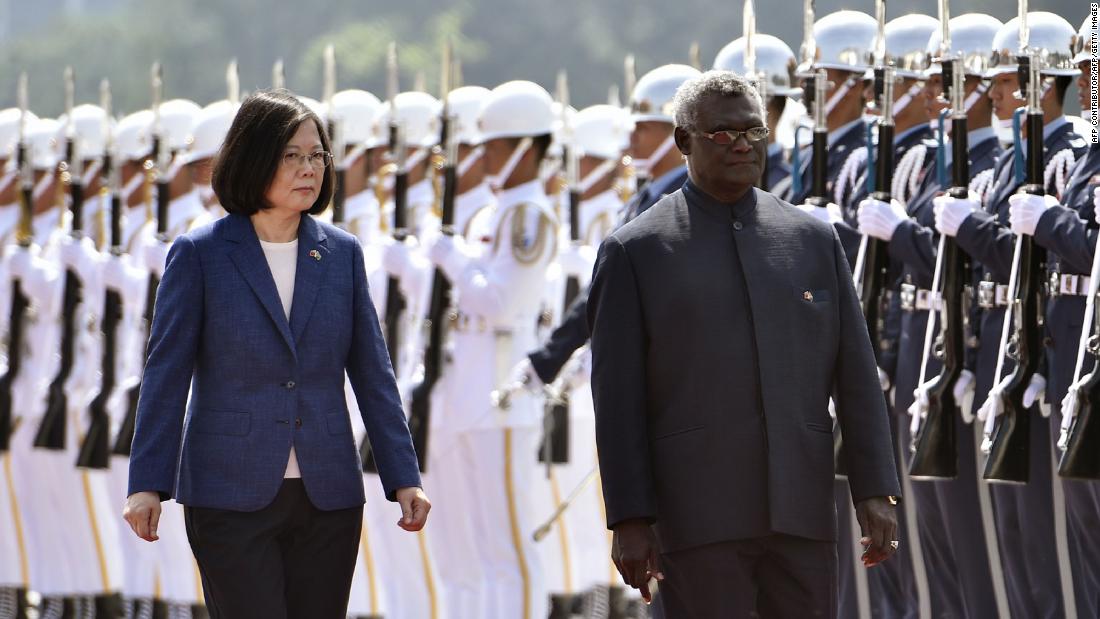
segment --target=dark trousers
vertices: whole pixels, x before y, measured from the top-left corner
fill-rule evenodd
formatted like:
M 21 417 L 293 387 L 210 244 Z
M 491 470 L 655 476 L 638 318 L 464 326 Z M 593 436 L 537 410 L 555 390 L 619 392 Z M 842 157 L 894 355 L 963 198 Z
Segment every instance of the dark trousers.
M 302 618 L 333 619 L 345 617 L 356 560 L 362 521 L 362 506 L 337 511 L 322 511 L 312 506 L 301 479 L 286 479 L 271 504 L 255 513 L 195 507 L 185 507 L 185 519 L 188 538 L 199 567 L 207 605 L 213 619 L 291 619 Z
M 835 542 L 824 542 L 786 535 L 777 534 L 759 539 L 724 542 L 662 554 L 661 565 L 665 578 L 660 584 L 660 601 L 667 619 L 751 618 L 780 619 L 789 617 L 834 619 L 837 615 L 837 563 Z

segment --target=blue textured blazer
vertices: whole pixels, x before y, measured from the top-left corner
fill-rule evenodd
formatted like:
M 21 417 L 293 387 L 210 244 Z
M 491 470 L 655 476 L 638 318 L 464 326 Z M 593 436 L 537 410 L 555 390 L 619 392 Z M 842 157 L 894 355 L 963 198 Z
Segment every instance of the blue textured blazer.
M 170 249 L 157 298 L 139 404 L 129 472 L 129 493 L 152 490 L 186 505 L 253 512 L 271 503 L 281 485 L 292 444 L 295 448 L 302 479 L 311 502 L 322 511 L 349 508 L 364 503 L 363 478 L 344 393 L 345 372 L 350 377 L 377 461 L 386 496 L 392 501 L 398 488 L 421 485 L 417 461 L 374 307 L 369 295 L 362 248 L 352 235 L 303 215 L 299 229 L 298 258 L 290 320 L 286 319 L 271 272 L 249 217 L 233 214 L 178 238 Z

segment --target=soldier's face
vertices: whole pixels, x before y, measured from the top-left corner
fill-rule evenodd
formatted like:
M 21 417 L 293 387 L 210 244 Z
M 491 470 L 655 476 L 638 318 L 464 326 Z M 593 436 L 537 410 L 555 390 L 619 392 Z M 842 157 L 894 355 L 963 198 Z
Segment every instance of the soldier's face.
M 285 147 L 274 176 L 265 194 L 265 199 L 273 209 L 303 212 L 312 207 L 319 194 L 323 179 L 324 169 L 314 169 L 309 160 L 309 155 L 324 150 L 316 124 L 305 120 Z M 291 153 L 300 155 L 305 161 L 286 156 Z
M 749 141 L 746 136 L 740 136 L 731 144 L 721 145 L 700 134 L 729 130 L 744 131 L 751 128 L 766 126 L 763 113 L 754 99 L 747 96 L 713 94 L 703 98 L 698 104 L 699 108 L 695 129 L 689 132 L 677 128 L 677 143 L 687 158 L 694 178 L 703 184 L 700 188 L 723 191 L 733 187 L 755 184 L 761 176 L 766 155 L 767 140 Z
M 942 110 L 948 107 L 948 103 L 940 98 L 943 93 L 942 82 L 942 76 L 938 74 L 933 74 L 928 77 L 922 91 L 924 107 L 927 116 L 930 121 L 935 121 Z
M 631 132 L 629 153 L 632 158 L 644 160 L 649 158 L 657 149 L 673 132 L 673 125 L 669 123 L 656 121 L 645 121 L 636 123 L 634 130 Z
M 1018 98 L 1013 94 L 1019 90 L 1019 83 L 1015 71 L 999 75 L 992 78 L 989 93 L 989 97 L 992 103 L 994 115 L 1000 120 L 1004 121 L 1011 120 L 1014 111 L 1026 102 L 1022 99 Z
M 1091 64 L 1088 60 L 1077 64 L 1081 72 L 1077 78 L 1078 94 L 1078 100 L 1082 110 L 1087 110 L 1092 109 L 1092 104 L 1090 92 L 1091 76 Z

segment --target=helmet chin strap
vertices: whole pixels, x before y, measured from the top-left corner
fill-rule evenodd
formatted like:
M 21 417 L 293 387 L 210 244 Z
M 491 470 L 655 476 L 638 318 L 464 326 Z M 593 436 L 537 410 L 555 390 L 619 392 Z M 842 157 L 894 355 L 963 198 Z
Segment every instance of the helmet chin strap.
M 675 144 L 674 134 L 670 134 L 646 159 L 637 159 L 633 160 L 633 164 L 636 170 L 649 174 L 654 166 L 665 157 Z
M 842 83 L 828 100 L 825 106 L 825 113 L 827 117 L 839 103 L 841 99 L 845 96 L 856 82 L 855 76 L 851 76 Z
M 484 146 L 477 146 L 468 153 L 466 157 L 459 162 L 456 171 L 456 176 L 461 179 L 473 166 L 477 162 L 482 158 L 484 151 Z
M 514 171 L 520 160 L 532 146 L 533 142 L 532 138 L 525 136 L 515 148 L 509 158 L 501 169 L 497 174 L 489 176 L 489 182 L 493 189 L 497 191 L 503 188 Z
M 581 194 L 587 193 L 591 187 L 614 171 L 620 161 L 613 159 L 607 159 L 587 174 L 578 184 L 578 189 Z
M 893 111 L 895 115 L 899 113 L 907 107 L 911 103 L 913 99 L 920 91 L 923 87 L 921 83 L 918 82 L 909 88 L 906 93 L 895 102 L 893 107 Z
M 968 113 L 971 108 L 981 97 L 985 95 L 988 89 L 986 85 L 980 83 L 971 94 L 967 96 L 963 103 L 963 111 Z
M 95 159 L 88 167 L 81 179 L 84 186 L 88 186 L 100 171 L 101 167 L 101 161 Z
M 134 192 L 140 187 L 144 180 L 144 175 L 141 171 L 135 173 L 122 189 L 120 198 L 124 204 L 128 203 L 130 198 Z
M 37 202 L 49 187 L 53 179 L 52 174 L 47 174 L 35 184 L 32 194 L 33 198 Z
M 8 188 L 12 183 L 15 179 L 17 175 L 14 169 L 10 170 L 0 175 L 0 192 L 2 192 Z
M 368 149 L 365 144 L 358 144 L 345 157 L 341 164 L 344 169 L 348 168 L 354 165 L 360 157 L 366 153 Z

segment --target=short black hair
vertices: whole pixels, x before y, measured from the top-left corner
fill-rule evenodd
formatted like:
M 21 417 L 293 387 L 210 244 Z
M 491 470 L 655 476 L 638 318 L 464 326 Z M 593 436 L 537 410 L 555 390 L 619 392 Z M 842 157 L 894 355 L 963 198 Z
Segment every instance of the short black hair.
M 248 215 L 270 208 L 265 195 L 281 163 L 285 148 L 303 122 L 310 121 L 316 125 L 324 151 L 331 152 L 330 142 L 322 122 L 305 104 L 285 89 L 269 89 L 255 92 L 243 101 L 216 157 L 212 177 L 212 187 L 221 205 L 227 212 Z M 317 199 L 308 211 L 312 216 L 323 212 L 331 200 L 335 184 L 333 165 L 325 167 L 321 188 Z
M 1057 101 L 1060 105 L 1064 105 L 1065 96 L 1068 89 L 1074 80 L 1074 77 L 1070 76 L 1059 75 L 1054 77 L 1054 87 Z

